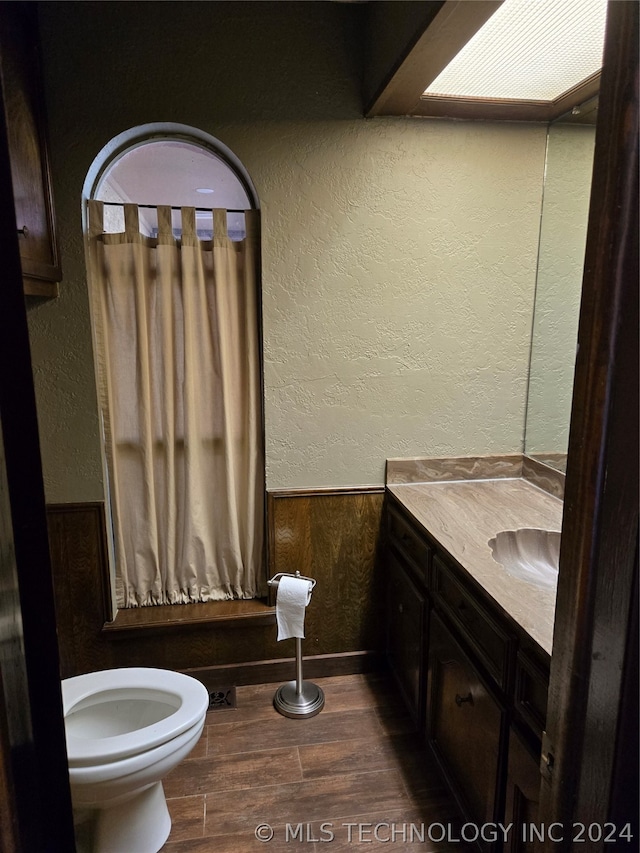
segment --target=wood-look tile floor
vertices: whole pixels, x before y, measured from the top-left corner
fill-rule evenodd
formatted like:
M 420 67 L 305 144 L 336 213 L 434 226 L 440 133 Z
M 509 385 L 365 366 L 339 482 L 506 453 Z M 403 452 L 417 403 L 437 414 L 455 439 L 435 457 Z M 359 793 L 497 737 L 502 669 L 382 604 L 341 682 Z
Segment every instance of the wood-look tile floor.
M 318 716 L 307 719 L 289 719 L 276 712 L 271 701 L 279 684 L 237 687 L 237 708 L 209 711 L 201 740 L 189 757 L 163 781 L 173 828 L 162 853 L 244 853 L 249 850 L 264 853 L 299 850 L 311 853 L 348 851 L 353 848 L 381 846 L 383 851 L 441 851 L 461 853 L 465 845 L 438 841 L 446 829 L 454 840 L 458 816 L 431 757 L 416 734 L 391 681 L 384 675 L 353 675 L 314 680 L 325 692 L 325 707 Z M 258 832 L 274 835 L 269 842 L 257 840 L 256 831 L 260 825 L 269 825 Z

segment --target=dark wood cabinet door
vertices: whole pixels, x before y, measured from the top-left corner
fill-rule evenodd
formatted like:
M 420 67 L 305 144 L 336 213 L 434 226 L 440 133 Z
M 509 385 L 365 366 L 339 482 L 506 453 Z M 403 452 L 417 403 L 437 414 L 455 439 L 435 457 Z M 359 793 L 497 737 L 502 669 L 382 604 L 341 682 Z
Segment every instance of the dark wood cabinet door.
M 5 106 L 17 228 L 25 293 L 35 295 L 55 296 L 61 275 L 57 243 L 45 126 L 44 103 L 42 89 L 36 8 L 38 4 L 19 2 L 1 2 L 0 7 L 0 57 L 5 90 Z
M 524 739 L 512 728 L 510 732 L 508 752 L 508 765 L 505 814 L 505 825 L 513 824 L 505 850 L 511 853 L 533 853 L 536 837 L 535 828 L 539 828 L 538 812 L 540 784 L 539 757 Z
M 479 824 L 496 820 L 495 809 L 503 712 L 499 704 L 489 692 L 469 659 L 440 619 L 432 615 L 429 649 L 429 677 L 427 719 L 427 735 L 454 792 L 458 797 L 469 819 Z
M 426 598 L 417 588 L 410 578 L 407 572 L 393 554 L 388 554 L 387 644 L 387 653 L 389 664 L 399 685 L 411 713 L 417 724 L 421 719 L 423 679 L 423 656 L 426 613 Z

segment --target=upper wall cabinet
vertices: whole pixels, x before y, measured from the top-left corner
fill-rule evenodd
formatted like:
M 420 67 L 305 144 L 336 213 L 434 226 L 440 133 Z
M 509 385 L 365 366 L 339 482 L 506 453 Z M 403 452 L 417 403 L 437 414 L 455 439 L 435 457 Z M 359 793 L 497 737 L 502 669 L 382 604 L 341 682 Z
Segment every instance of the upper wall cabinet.
M 26 2 L 1 2 L 0 7 L 0 54 L 17 225 L 25 294 L 50 297 L 57 296 L 61 271 L 58 251 L 48 153 L 45 129 L 45 118 L 36 10 L 37 4 Z

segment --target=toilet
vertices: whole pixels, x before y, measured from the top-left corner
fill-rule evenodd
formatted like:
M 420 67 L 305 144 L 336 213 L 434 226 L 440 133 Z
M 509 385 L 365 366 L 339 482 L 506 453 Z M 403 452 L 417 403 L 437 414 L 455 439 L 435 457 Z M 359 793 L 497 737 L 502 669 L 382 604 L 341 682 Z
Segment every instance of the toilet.
M 201 682 L 182 673 L 150 668 L 121 668 L 80 675 L 62 681 L 62 695 L 71 791 L 77 835 L 80 840 L 90 826 L 90 836 L 83 841 L 93 853 L 158 853 L 169 835 L 171 824 L 161 779 L 189 754 L 200 738 L 209 704 L 209 693 Z M 77 829 L 81 824 L 85 828 L 81 834 Z

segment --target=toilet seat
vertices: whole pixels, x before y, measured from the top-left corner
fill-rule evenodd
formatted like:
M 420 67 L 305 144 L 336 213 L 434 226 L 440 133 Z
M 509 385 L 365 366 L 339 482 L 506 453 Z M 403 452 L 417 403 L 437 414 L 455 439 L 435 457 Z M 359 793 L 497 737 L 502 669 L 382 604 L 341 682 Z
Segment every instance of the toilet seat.
M 66 720 L 73 712 L 91 708 L 105 702 L 117 702 L 121 700 L 145 700 L 160 702 L 173 707 L 164 718 L 122 734 L 92 737 L 74 735 L 68 725 L 66 734 L 69 768 L 98 766 L 128 758 L 150 750 L 178 737 L 202 721 L 208 702 L 208 696 L 202 684 L 191 677 L 173 671 L 145 668 L 122 668 L 85 674 L 66 679 L 62 683 L 63 712 Z

